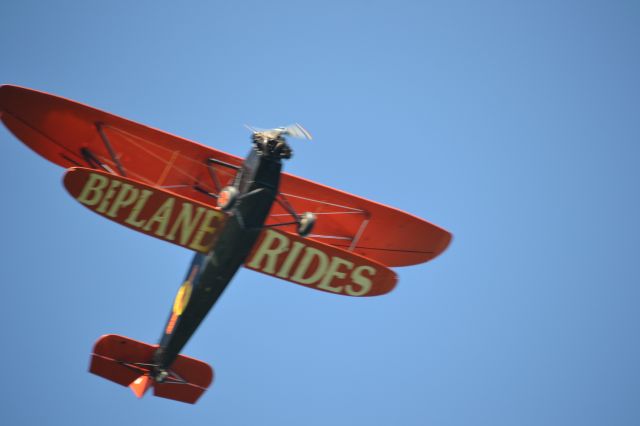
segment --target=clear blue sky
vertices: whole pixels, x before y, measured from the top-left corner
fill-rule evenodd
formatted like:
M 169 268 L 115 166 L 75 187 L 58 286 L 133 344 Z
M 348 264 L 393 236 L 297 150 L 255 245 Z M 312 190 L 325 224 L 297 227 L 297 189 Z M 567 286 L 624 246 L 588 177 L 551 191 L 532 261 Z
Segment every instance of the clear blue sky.
M 86 373 L 92 344 L 101 334 L 116 333 L 154 343 L 159 336 L 174 295 L 186 271 L 192 253 L 119 226 L 92 213 L 69 198 L 61 183 L 62 170 L 32 153 L 2 127 L 0 134 L 3 324 L 1 349 L 0 423 L 38 425 L 188 424 L 193 425 L 521 425 L 640 425 L 639 261 L 640 215 L 640 3 L 633 1 L 399 1 L 311 2 L 6 1 L 0 14 L 0 80 L 62 95 L 241 156 L 250 148 L 244 122 L 265 128 L 300 121 L 316 136 L 312 143 L 299 143 L 286 170 L 408 211 L 449 229 L 455 236 L 450 249 L 432 263 L 397 269 L 401 282 L 392 294 L 374 299 L 352 299 L 316 292 L 243 269 L 184 351 L 213 365 L 218 377 L 195 407 L 149 396 L 139 401 L 126 389 Z

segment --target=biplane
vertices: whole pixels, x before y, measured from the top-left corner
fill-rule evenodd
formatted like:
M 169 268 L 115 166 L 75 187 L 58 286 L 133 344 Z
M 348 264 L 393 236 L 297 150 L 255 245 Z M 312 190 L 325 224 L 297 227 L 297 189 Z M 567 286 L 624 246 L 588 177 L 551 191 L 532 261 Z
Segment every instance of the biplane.
M 282 163 L 293 155 L 287 137 L 311 138 L 301 125 L 265 130 L 251 129 L 251 149 L 244 159 L 54 95 L 16 86 L 0 86 L 0 119 L 12 133 L 34 151 L 50 161 L 65 168 L 64 185 L 70 195 L 87 208 L 124 226 L 193 251 L 195 255 L 175 298 L 158 344 L 152 345 L 114 334 L 104 335 L 94 345 L 89 371 L 131 389 L 140 398 L 151 388 L 156 396 L 194 404 L 213 380 L 213 370 L 208 364 L 180 353 L 241 266 L 302 286 L 338 295 L 366 297 L 386 294 L 396 286 L 397 276 L 390 267 L 413 265 L 431 260 L 444 251 L 452 238 L 449 232 L 411 214 L 283 172 Z

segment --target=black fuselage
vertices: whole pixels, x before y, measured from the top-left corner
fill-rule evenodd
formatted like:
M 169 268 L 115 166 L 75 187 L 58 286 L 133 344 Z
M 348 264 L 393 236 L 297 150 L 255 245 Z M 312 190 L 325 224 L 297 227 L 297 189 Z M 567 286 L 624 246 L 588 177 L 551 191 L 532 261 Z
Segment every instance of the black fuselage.
M 154 362 L 157 372 L 168 369 L 189 339 L 223 292 L 239 268 L 250 253 L 260 233 L 277 194 L 282 164 L 279 156 L 272 155 L 256 146 L 249 154 L 237 174 L 234 183 L 239 193 L 238 201 L 228 213 L 226 218 L 211 249 L 206 255 L 198 253 L 194 257 L 183 286 L 191 287 L 177 296 L 183 295 L 183 303 L 176 301 L 154 356 Z M 184 292 L 189 292 L 185 298 Z

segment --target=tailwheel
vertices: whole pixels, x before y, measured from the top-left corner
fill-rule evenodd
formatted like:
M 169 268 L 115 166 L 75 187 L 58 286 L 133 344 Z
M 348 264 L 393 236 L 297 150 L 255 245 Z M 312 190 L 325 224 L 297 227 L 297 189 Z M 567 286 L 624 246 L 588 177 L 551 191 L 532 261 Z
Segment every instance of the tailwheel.
M 316 217 L 313 213 L 309 212 L 304 212 L 300 217 L 297 231 L 300 236 L 305 237 L 311 232 L 314 226 L 316 221 Z
M 154 379 L 157 383 L 163 383 L 169 376 L 169 372 L 168 372 L 165 370 L 160 370 L 156 373 L 158 374 L 155 374 Z
M 224 211 L 231 210 L 236 203 L 238 198 L 238 191 L 236 187 L 230 186 L 225 186 L 220 192 L 218 196 L 217 205 Z

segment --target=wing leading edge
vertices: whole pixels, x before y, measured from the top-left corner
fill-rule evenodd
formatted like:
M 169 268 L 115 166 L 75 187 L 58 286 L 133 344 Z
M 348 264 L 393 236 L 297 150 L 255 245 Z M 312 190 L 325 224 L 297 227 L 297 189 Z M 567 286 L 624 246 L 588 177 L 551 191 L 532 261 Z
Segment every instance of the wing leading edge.
M 63 167 L 86 167 L 129 178 L 211 206 L 215 205 L 215 197 L 220 188 L 230 183 L 243 159 L 220 151 L 64 98 L 16 86 L 5 85 L 0 87 L 0 108 L 2 121 L 16 136 L 38 154 Z M 405 266 L 431 260 L 445 250 L 451 239 L 451 233 L 420 218 L 396 209 L 289 174 L 282 174 L 279 203 L 273 206 L 267 225 L 285 222 L 290 209 L 300 212 L 311 211 L 318 217 L 311 239 L 369 258 L 388 266 Z M 295 226 L 280 228 L 295 235 Z

